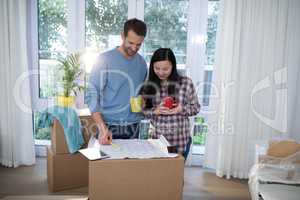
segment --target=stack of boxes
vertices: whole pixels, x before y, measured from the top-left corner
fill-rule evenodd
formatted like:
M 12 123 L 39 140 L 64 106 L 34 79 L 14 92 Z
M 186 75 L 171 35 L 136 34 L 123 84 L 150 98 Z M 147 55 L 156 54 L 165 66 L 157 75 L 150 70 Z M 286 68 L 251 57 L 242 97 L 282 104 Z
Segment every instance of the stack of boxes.
M 88 186 L 88 160 L 84 156 L 77 152 L 73 154 L 69 153 L 68 147 L 66 141 L 64 134 L 63 128 L 59 122 L 56 118 L 53 123 L 52 131 L 51 136 L 51 146 L 47 148 L 47 167 L 48 187 L 51 192 L 55 192 L 63 190 L 81 187 Z M 85 113 L 79 113 L 80 119 L 82 126 L 82 131 L 85 143 L 82 148 L 85 148 L 88 142 L 91 132 L 95 132 L 95 125 L 90 115 Z
M 48 185 L 51 192 L 87 186 L 89 187 L 88 195 L 90 200 L 108 199 L 115 200 L 154 200 L 152 199 L 161 200 L 171 199 L 174 200 L 182 200 L 184 168 L 184 160 L 182 156 L 174 158 L 146 159 L 121 159 L 89 160 L 79 153 L 71 154 L 69 153 L 64 135 L 63 128 L 57 120 L 54 120 L 51 137 L 52 146 L 47 149 L 47 165 Z M 89 114 L 79 113 L 82 126 L 85 144 L 82 148 L 86 147 L 91 134 L 95 135 L 96 131 L 96 125 Z

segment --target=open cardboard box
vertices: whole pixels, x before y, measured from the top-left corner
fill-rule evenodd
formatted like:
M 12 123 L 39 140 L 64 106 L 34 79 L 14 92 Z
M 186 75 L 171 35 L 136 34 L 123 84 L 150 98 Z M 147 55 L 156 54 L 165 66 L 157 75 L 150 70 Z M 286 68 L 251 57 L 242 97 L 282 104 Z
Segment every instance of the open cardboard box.
M 58 120 L 54 119 L 51 136 L 51 140 L 52 146 L 47 148 L 47 175 L 49 190 L 52 192 L 60 191 L 62 190 L 81 187 L 88 185 L 88 161 L 79 153 L 70 154 L 67 145 L 63 129 L 61 125 Z M 86 112 L 86 110 L 80 110 L 78 113 L 83 131 L 82 131 L 85 143 L 83 147 L 87 146 L 90 135 L 96 133 L 95 124 L 89 112 Z
M 141 141 L 133 140 L 115 140 L 112 146 L 101 147 L 95 138 L 91 138 L 88 148 L 78 151 L 81 153 L 89 160 L 89 200 L 95 200 L 105 199 L 114 200 L 166 200 L 170 199 L 175 200 L 182 200 L 184 169 L 184 158 L 180 155 L 170 154 L 161 149 L 164 146 L 163 137 L 158 140 Z M 142 147 L 149 149 L 140 155 L 133 153 Z M 155 146 L 158 150 L 151 149 L 151 145 Z M 153 151 L 153 155 L 149 155 L 147 151 Z
M 67 144 L 64 133 L 63 128 L 57 119 L 54 119 L 52 128 L 51 137 L 51 144 L 52 150 L 54 154 L 68 154 L 69 152 Z M 79 110 L 78 113 L 81 122 L 83 137 L 84 137 L 85 145 L 87 144 L 89 139 L 90 135 L 95 135 L 97 132 L 97 127 L 89 112 L 86 112 L 86 110 Z
M 47 167 L 49 189 L 53 192 L 61 190 L 85 186 L 89 185 L 89 200 L 107 199 L 112 200 L 142 200 L 168 200 L 166 199 L 178 200 L 182 200 L 184 165 L 184 160 L 182 156 L 174 158 L 144 159 L 126 159 L 104 160 L 96 160 L 92 161 L 87 159 L 78 153 L 74 154 L 70 154 L 68 150 L 63 130 L 59 122 L 55 119 L 52 132 L 52 148 L 47 149 Z M 90 115 L 86 114 L 83 115 L 79 114 L 83 129 L 84 137 L 86 144 L 91 134 L 95 135 L 96 132 L 95 125 Z
M 88 186 L 88 161 L 80 153 L 70 154 L 54 154 L 51 148 L 47 147 L 47 173 L 48 187 L 51 192 L 54 192 L 68 189 L 81 187 Z
M 147 200 L 182 200 L 184 173 L 184 160 L 182 156 L 179 156 L 175 158 L 143 159 L 131 159 L 99 160 L 89 161 L 89 200 Z

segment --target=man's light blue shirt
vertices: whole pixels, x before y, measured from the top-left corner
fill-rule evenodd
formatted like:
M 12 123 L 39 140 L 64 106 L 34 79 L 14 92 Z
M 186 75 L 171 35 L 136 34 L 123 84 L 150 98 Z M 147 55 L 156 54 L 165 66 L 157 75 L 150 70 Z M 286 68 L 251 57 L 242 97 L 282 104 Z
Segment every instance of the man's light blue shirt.
M 142 113 L 132 113 L 130 107 L 130 97 L 137 96 L 140 88 L 142 85 L 147 75 L 147 64 L 140 54 L 135 54 L 131 59 L 125 58 L 116 48 L 114 49 L 103 53 L 98 56 L 97 61 L 92 70 L 89 79 L 89 83 L 85 99 L 91 112 L 100 112 L 106 123 L 111 124 L 129 124 L 139 122 L 142 118 Z

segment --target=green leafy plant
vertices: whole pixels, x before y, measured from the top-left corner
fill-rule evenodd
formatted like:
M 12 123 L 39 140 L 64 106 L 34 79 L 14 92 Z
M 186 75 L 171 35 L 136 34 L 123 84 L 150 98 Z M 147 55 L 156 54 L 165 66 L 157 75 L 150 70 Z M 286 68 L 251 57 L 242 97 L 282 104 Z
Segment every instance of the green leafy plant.
M 59 69 L 62 73 L 61 81 L 63 89 L 63 96 L 68 97 L 72 95 L 70 94 L 74 94 L 76 96 L 78 91 L 81 91 L 85 89 L 84 86 L 80 85 L 78 82 L 79 78 L 83 75 L 84 71 L 79 67 L 81 66 L 80 59 L 80 54 L 78 53 L 74 53 L 67 55 L 65 58 L 61 58 L 58 60 L 59 64 Z

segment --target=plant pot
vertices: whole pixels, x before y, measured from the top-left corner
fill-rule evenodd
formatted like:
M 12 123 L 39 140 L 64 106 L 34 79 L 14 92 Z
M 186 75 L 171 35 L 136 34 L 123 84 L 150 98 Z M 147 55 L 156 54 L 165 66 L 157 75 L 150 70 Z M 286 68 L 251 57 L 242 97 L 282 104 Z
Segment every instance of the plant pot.
M 73 96 L 66 97 L 64 96 L 58 96 L 57 99 L 57 103 L 59 106 L 66 107 L 72 107 L 74 105 L 75 101 L 75 97 Z

